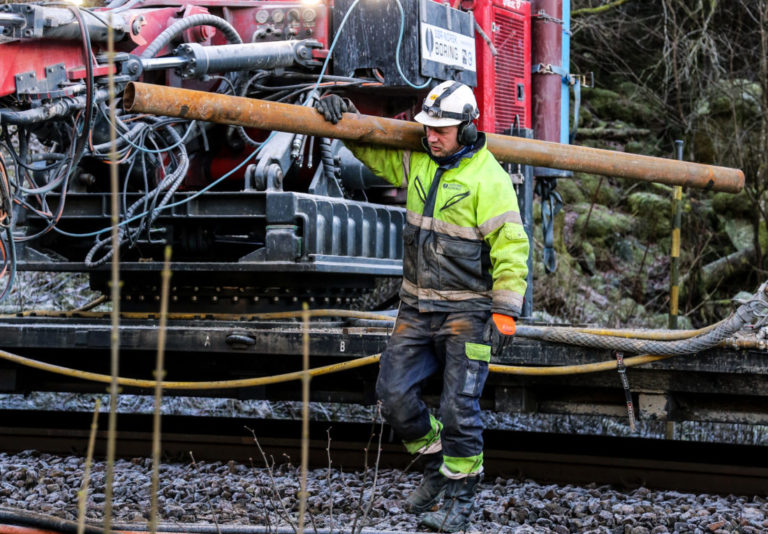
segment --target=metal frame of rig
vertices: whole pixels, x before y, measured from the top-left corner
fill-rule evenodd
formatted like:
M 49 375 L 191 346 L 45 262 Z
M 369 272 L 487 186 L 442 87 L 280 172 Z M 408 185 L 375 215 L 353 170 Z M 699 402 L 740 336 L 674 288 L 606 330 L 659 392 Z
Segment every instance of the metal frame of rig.
M 492 370 L 481 403 L 483 408 L 502 412 L 589 415 L 626 417 L 628 400 L 634 417 L 640 420 L 665 421 L 696 420 L 753 424 L 768 424 L 765 399 L 768 394 L 766 344 L 755 333 L 731 337 L 727 343 L 699 353 L 657 361 L 628 369 L 606 364 L 612 370 L 585 373 L 596 362 L 616 363 L 616 350 L 579 347 L 520 338 L 506 352 L 492 360 Z M 166 333 L 166 358 L 169 381 L 192 382 L 167 394 L 208 395 L 277 400 L 300 400 L 300 371 L 289 381 L 278 380 L 282 374 L 300 370 L 304 330 L 301 322 L 286 320 L 230 320 L 203 316 L 170 318 Z M 312 378 L 311 401 L 373 404 L 377 364 L 343 369 L 344 365 L 382 351 L 393 324 L 382 320 L 341 318 L 309 323 L 310 367 L 327 369 Z M 25 357 L 102 374 L 109 378 L 110 318 L 78 313 L 68 317 L 25 317 L 0 319 L 0 333 L 3 349 L 22 351 Z M 120 325 L 121 376 L 153 377 L 158 339 L 157 318 L 125 318 Z M 0 390 L 21 392 L 36 390 L 101 392 L 105 385 L 28 367 L 3 364 L 0 368 Z M 150 393 L 150 386 L 136 387 L 126 386 L 124 391 Z M 440 395 L 435 382 L 425 389 L 427 397 Z M 264 377 L 278 377 L 248 386 L 248 377 Z M 239 380 L 246 386 L 228 390 L 227 380 Z M 333 374 L 334 366 L 342 366 L 342 374 Z M 570 365 L 572 374 L 563 374 Z M 628 378 L 623 385 L 621 374 Z

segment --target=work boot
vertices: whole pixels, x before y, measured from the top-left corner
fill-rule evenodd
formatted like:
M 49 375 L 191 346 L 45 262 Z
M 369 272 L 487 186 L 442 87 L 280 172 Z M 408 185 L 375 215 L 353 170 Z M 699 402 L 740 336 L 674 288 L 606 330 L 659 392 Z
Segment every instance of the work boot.
M 431 510 L 439 501 L 449 480 L 439 471 L 443 461 L 442 453 L 434 453 L 432 454 L 424 455 L 424 474 L 421 483 L 417 489 L 407 497 L 404 507 L 407 512 L 415 514 L 419 514 Z
M 465 530 L 469 527 L 470 519 L 474 506 L 474 498 L 477 487 L 483 475 L 465 477 L 457 480 L 451 478 L 446 486 L 443 505 L 440 510 L 425 514 L 421 521 L 422 525 L 440 532 L 452 533 Z

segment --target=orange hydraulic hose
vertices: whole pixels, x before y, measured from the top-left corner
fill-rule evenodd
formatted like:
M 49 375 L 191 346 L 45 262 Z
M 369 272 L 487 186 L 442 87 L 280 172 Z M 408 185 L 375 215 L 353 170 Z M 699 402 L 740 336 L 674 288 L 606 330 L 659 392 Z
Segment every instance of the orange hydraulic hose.
M 582 374 L 612 370 L 617 368 L 617 361 L 613 360 L 598 362 L 586 364 L 541 367 L 519 366 L 514 366 L 493 364 L 489 364 L 489 371 L 493 373 L 502 374 L 533 376 L 553 376 L 575 374 Z M 629 367 L 641 365 L 670 358 L 671 356 L 641 355 L 625 358 L 624 361 L 625 366 Z
M 52 530 L 47 530 L 29 527 L 13 525 L 0 524 L 0 534 L 61 534 L 61 532 Z
M 169 313 L 169 319 L 178 320 L 198 320 L 202 319 L 238 321 L 275 320 L 297 318 L 301 316 L 302 311 L 285 311 L 281 312 L 268 312 L 249 314 L 203 313 L 189 313 L 181 312 Z M 86 309 L 101 304 L 102 300 L 96 299 L 82 308 L 70 311 L 42 310 L 33 310 L 8 314 L 0 314 L 0 318 L 25 317 L 75 317 L 87 319 L 96 319 L 105 317 L 105 312 L 93 312 Z M 309 317 L 333 317 L 394 322 L 395 317 L 381 313 L 339 309 L 324 309 L 322 310 L 309 310 Z M 133 312 L 124 312 L 120 313 L 122 319 L 148 319 L 157 318 L 157 313 Z
M 0 534 L 62 534 L 61 531 L 41 529 L 32 527 L 20 526 L 16 525 L 0 524 Z M 134 531 L 127 531 L 113 530 L 112 533 L 129 534 L 149 534 L 148 532 Z M 171 534 L 169 533 L 164 533 L 158 530 L 157 534 Z M 178 532 L 173 534 L 179 534 Z
M 163 389 L 182 390 L 203 390 L 245 388 L 273 384 L 303 379 L 304 371 L 295 371 L 271 376 L 229 380 L 207 381 L 162 381 Z M 617 368 L 615 360 L 587 364 L 539 367 L 489 364 L 489 371 L 494 373 L 530 376 L 550 376 L 598 372 Z M 28 367 L 65 376 L 109 384 L 111 376 L 69 368 L 35 360 L 0 350 L 0 358 Z M 307 370 L 311 377 L 330 374 L 379 362 L 381 354 L 376 354 Z M 669 358 L 673 356 L 641 355 L 627 358 L 623 361 L 628 368 Z M 155 380 L 118 377 L 118 385 L 141 388 L 154 388 L 156 384 Z
M 162 381 L 163 389 L 182 390 L 203 390 L 245 388 L 273 384 L 302 379 L 304 371 L 296 371 L 278 375 L 241 379 L 209 381 L 202 382 L 180 381 Z M 102 383 L 111 383 L 111 376 L 97 373 L 64 367 L 23 357 L 0 349 L 0 358 L 10 361 L 17 364 L 44 371 L 71 377 Z M 380 358 L 380 354 L 368 356 L 311 369 L 307 372 L 313 377 L 372 364 L 378 362 Z M 156 380 L 119 377 L 117 381 L 120 386 L 143 388 L 155 388 Z

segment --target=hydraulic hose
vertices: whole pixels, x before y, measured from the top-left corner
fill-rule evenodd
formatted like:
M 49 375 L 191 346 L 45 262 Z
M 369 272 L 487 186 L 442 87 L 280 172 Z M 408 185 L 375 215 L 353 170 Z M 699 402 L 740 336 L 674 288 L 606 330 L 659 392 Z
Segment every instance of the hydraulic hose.
M 330 183 L 336 182 L 336 176 L 337 168 L 334 159 L 334 154 L 332 153 L 331 144 L 332 140 L 328 138 L 321 138 L 319 145 L 320 149 L 321 160 L 323 164 L 323 173 L 327 181 Z
M 35 512 L 7 507 L 0 507 L 0 534 L 6 531 L 6 527 L 21 525 L 22 529 L 13 529 L 13 534 L 40 534 L 54 532 L 65 534 L 75 534 L 79 531 L 77 522 Z M 288 527 L 282 527 L 251 525 L 187 524 L 167 523 L 158 525 L 157 532 L 195 534 L 295 534 L 295 529 Z M 137 522 L 135 523 L 117 523 L 112 525 L 112 532 L 133 532 L 143 534 L 147 532 L 148 525 Z M 360 534 L 409 534 L 405 532 L 363 528 L 359 530 Z M 98 525 L 86 524 L 84 534 L 105 534 L 105 530 Z M 311 529 L 317 534 L 332 534 L 330 529 Z
M 232 44 L 239 44 L 243 43 L 242 39 L 237 31 L 231 24 L 221 17 L 209 14 L 197 14 L 182 19 L 170 26 L 155 38 L 145 50 L 141 54 L 141 58 L 153 58 L 163 48 L 170 43 L 173 38 L 192 27 L 201 26 L 212 26 L 222 31 L 228 41 Z
M 134 139 L 147 127 L 146 123 L 138 122 L 129 130 L 123 133 L 117 137 L 117 148 L 120 149 L 126 144 Z M 111 140 L 103 143 L 91 146 L 91 154 L 103 155 L 103 152 L 111 150 Z
M 112 9 L 113 13 L 118 13 L 132 8 L 144 0 L 131 0 L 126 3 L 125 1 L 121 2 L 116 6 Z
M 612 360 L 587 364 L 538 367 L 489 364 L 489 371 L 493 373 L 526 376 L 554 376 L 600 372 L 617 369 L 617 361 Z M 201 382 L 176 382 L 166 381 L 162 383 L 162 388 L 170 390 L 192 390 L 231 389 L 269 385 L 302 379 L 304 371 L 296 371 L 272 376 L 242 379 Z M 111 383 L 111 376 L 64 367 L 43 362 L 0 350 L 0 358 L 24 366 L 69 377 L 104 383 Z M 321 376 L 376 363 L 380 361 L 381 354 L 376 354 L 308 370 L 310 377 Z M 646 355 L 624 358 L 624 366 L 632 367 L 671 358 L 671 355 Z M 118 385 L 141 388 L 154 388 L 157 382 L 153 380 L 137 379 L 118 377 Z M 739 348 L 754 348 L 752 343 L 744 341 L 740 343 Z
M 146 226 L 147 232 L 159 212 L 169 201 L 185 177 L 189 164 L 189 160 L 186 149 L 182 143 L 182 139 L 173 127 L 169 125 L 165 129 L 179 149 L 179 158 L 176 169 L 170 174 L 166 176 L 156 188 L 143 198 L 136 201 L 128 209 L 125 214 L 125 220 L 131 219 L 137 210 L 145 206 L 147 201 L 151 201 L 153 206 L 145 219 L 143 219 L 138 229 L 134 230 L 128 227 L 119 227 L 118 232 L 119 242 L 121 246 L 139 235 Z M 92 268 L 105 263 L 113 256 L 114 252 L 111 248 L 111 238 L 101 239 L 97 237 L 95 243 L 86 255 L 84 262 L 87 267 Z M 108 249 L 100 258 L 93 259 L 97 252 L 103 248 Z M 156 200 L 163 194 L 161 201 Z
M 489 364 L 489 371 L 493 373 L 500 374 L 527 376 L 556 376 L 576 374 L 585 374 L 617 369 L 617 360 L 606 361 L 586 364 L 539 367 L 501 365 L 497 364 Z M 673 356 L 665 356 L 642 355 L 638 356 L 625 358 L 623 364 L 627 367 L 633 367 L 670 358 Z
M 518 326 L 517 336 L 559 343 L 578 344 L 594 348 L 632 352 L 647 352 L 647 354 L 624 359 L 624 364 L 628 367 L 659 361 L 677 355 L 696 353 L 716 346 L 756 319 L 758 327 L 768 319 L 768 283 L 764 283 L 753 297 L 740 306 L 730 317 L 710 327 L 692 332 L 704 332 L 690 338 L 673 341 L 659 341 L 608 335 L 622 332 L 609 330 L 596 333 L 585 333 L 584 329 L 566 329 L 538 327 L 522 325 Z M 165 389 L 200 390 L 252 387 L 301 379 L 304 375 L 303 370 L 273 376 L 243 379 L 201 382 L 162 382 Z M 489 371 L 493 373 L 537 376 L 591 373 L 617 368 L 616 360 L 595 363 L 566 366 L 535 367 L 489 364 Z M 105 383 L 110 383 L 111 376 L 73 369 L 38 361 L 0 350 L 0 358 L 25 366 L 71 377 Z M 380 360 L 381 354 L 377 354 L 308 370 L 309 376 L 319 376 L 375 363 Z M 124 387 L 154 388 L 157 381 L 119 377 L 117 382 Z M 316 316 L 322 316 L 329 313 L 360 317 L 361 313 L 342 310 L 315 310 Z M 263 318 L 288 318 L 299 312 L 282 312 L 274 314 L 262 314 Z M 751 348 L 751 344 L 743 340 L 737 340 L 731 343 L 742 348 Z
M 572 329 L 565 329 L 520 325 L 515 335 L 536 340 L 636 353 L 645 353 L 653 355 L 677 355 L 695 353 L 714 347 L 755 319 L 764 320 L 768 314 L 768 283 L 763 283 L 753 297 L 739 307 L 733 314 L 710 330 L 693 338 L 671 341 L 661 341 L 642 339 L 635 339 L 587 333 Z
M 227 380 L 199 382 L 177 381 L 162 381 L 162 388 L 169 390 L 197 390 L 230 389 L 262 386 L 302 379 L 305 371 L 296 371 L 277 375 L 263 377 Z M 28 367 L 65 376 L 103 383 L 111 383 L 112 377 L 108 375 L 73 369 L 26 358 L 0 349 L 0 358 Z M 311 377 L 319 376 L 368 365 L 378 362 L 381 354 L 372 355 L 308 370 Z M 118 377 L 118 385 L 141 388 L 153 388 L 158 384 L 155 380 Z
M 86 107 L 88 99 L 85 95 L 76 97 L 62 98 L 52 103 L 31 109 L 22 111 L 0 110 L 0 123 L 5 123 L 19 125 L 30 125 L 37 124 L 57 118 L 66 116 L 74 111 L 83 109 Z M 94 101 L 100 102 L 108 99 L 108 90 L 100 89 L 95 92 Z
M 169 313 L 168 318 L 176 320 L 192 320 L 207 319 L 240 321 L 277 320 L 302 318 L 304 311 L 265 312 L 246 315 L 226 314 L 190 313 Z M 382 313 L 368 312 L 340 309 L 307 310 L 310 318 L 331 317 L 347 318 L 377 321 L 384 321 L 391 323 L 395 322 L 395 317 Z M 80 309 L 69 312 L 63 312 L 47 310 L 21 312 L 14 314 L 5 314 L 0 317 L 66 317 L 75 316 L 85 318 L 99 318 L 105 314 L 98 312 L 90 312 Z M 153 317 L 157 314 L 148 314 L 140 312 L 121 312 L 121 318 L 130 319 L 145 319 Z M 103 302 L 99 296 L 97 304 Z M 84 306 L 90 306 L 90 302 Z

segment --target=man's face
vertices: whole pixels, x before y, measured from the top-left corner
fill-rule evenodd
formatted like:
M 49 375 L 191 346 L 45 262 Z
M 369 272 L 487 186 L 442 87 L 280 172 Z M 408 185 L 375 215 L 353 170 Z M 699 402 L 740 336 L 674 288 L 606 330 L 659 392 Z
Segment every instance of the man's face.
M 450 156 L 460 149 L 460 145 L 457 139 L 458 125 L 453 126 L 437 127 L 426 126 L 426 135 L 427 143 L 433 156 L 440 158 Z

